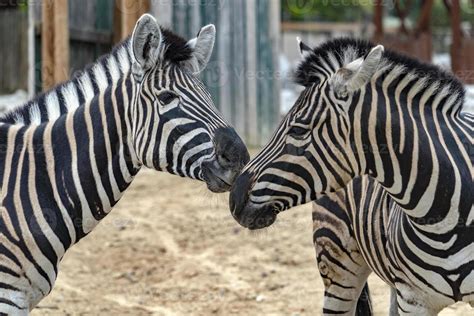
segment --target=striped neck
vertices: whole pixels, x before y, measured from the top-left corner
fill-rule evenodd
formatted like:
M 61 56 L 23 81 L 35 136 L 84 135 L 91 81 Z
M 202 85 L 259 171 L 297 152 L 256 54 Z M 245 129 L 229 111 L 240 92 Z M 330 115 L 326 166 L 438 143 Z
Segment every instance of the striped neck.
M 353 153 L 353 168 L 361 175 L 367 174 L 374 177 L 390 194 L 417 226 L 422 226 L 424 230 L 437 233 L 446 232 L 454 228 L 460 220 L 467 221 L 472 203 L 467 183 L 472 183 L 472 162 L 469 158 L 469 146 L 472 146 L 472 134 L 469 142 L 469 133 L 460 120 L 460 112 L 462 102 L 457 95 L 451 95 L 449 87 L 441 88 L 435 83 L 426 85 L 418 83 L 408 76 L 392 81 L 396 76 L 388 75 L 376 76 L 361 92 L 355 95 L 351 105 L 350 118 L 352 127 L 350 136 Z
M 0 157 L 3 203 L 9 211 L 35 214 L 35 219 L 49 217 L 57 219 L 56 225 L 50 225 L 54 235 L 61 236 L 64 250 L 58 252 L 60 258 L 66 249 L 90 232 L 120 199 L 140 168 L 137 162 L 129 136 L 130 121 L 127 114 L 129 106 L 135 92 L 134 83 L 130 76 L 119 80 L 84 105 L 52 122 L 27 126 L 4 124 L 0 125 L 0 140 L 5 147 L 13 150 L 2 151 Z M 22 196 L 21 201 L 16 199 L 17 193 Z M 27 183 L 31 185 L 26 187 L 22 184 Z

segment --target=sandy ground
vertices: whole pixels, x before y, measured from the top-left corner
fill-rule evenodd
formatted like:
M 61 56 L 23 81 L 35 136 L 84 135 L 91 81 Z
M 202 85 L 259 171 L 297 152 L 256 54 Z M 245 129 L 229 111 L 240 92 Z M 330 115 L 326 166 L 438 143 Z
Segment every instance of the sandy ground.
M 282 214 L 275 226 L 260 232 L 250 232 L 240 227 L 231 217 L 227 208 L 227 194 L 214 195 L 208 192 L 204 184 L 162 173 L 144 170 L 137 178 L 123 199 L 106 219 L 87 237 L 67 253 L 60 267 L 60 274 L 53 292 L 33 311 L 32 315 L 260 315 L 321 315 L 323 288 L 315 263 L 312 239 L 311 206 L 305 205 Z M 376 315 L 387 315 L 389 290 L 375 275 L 370 281 Z M 444 315 L 472 315 L 474 311 L 463 305 L 445 311 Z

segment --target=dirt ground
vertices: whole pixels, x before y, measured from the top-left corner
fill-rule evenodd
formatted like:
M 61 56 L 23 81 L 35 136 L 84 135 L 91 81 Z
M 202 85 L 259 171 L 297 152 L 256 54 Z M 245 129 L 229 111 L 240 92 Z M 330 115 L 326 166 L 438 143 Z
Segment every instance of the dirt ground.
M 307 205 L 285 212 L 273 227 L 257 232 L 250 232 L 240 227 L 231 217 L 227 207 L 228 194 L 213 194 L 208 192 L 204 184 L 163 173 L 144 170 L 110 215 L 87 237 L 67 252 L 60 267 L 59 277 L 52 293 L 32 312 L 32 316 L 47 315 L 321 315 L 323 288 L 315 263 L 312 236 L 311 207 Z M 376 315 L 387 315 L 389 298 L 389 288 L 373 275 L 370 284 Z M 442 315 L 473 315 L 474 311 L 465 305 L 460 304 L 445 310 Z

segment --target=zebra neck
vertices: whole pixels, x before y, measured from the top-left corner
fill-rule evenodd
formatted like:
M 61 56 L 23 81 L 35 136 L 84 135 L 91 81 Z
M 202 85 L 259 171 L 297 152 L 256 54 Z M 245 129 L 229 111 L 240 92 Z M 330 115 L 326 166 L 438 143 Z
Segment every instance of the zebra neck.
M 82 230 L 86 234 L 92 230 L 98 222 L 109 213 L 114 205 L 119 201 L 139 170 L 141 165 L 138 161 L 134 150 L 131 137 L 130 108 L 134 98 L 134 84 L 130 78 L 124 78 L 101 93 L 89 103 L 79 109 L 72 114 L 67 116 L 63 125 L 70 145 L 67 151 L 71 153 L 71 176 L 75 183 L 80 183 L 80 189 L 76 184 L 77 200 L 81 206 Z
M 428 103 L 441 102 L 437 97 L 429 97 L 427 93 L 418 94 L 410 92 L 398 97 L 396 102 L 382 95 L 392 95 L 373 83 L 372 88 L 362 92 L 360 97 L 365 101 L 356 103 L 365 105 L 356 107 L 352 120 L 352 127 L 355 152 L 354 155 L 358 161 L 360 174 L 370 175 L 380 183 L 413 221 L 417 225 L 427 231 L 439 233 L 450 231 L 461 221 L 467 222 L 472 204 L 472 197 L 467 183 L 472 183 L 472 163 L 469 158 L 469 143 L 466 139 L 467 131 L 462 129 L 457 110 L 442 110 L 441 105 Z
M 40 227 L 43 236 L 58 236 L 49 241 L 57 253 L 50 256 L 53 262 L 61 258 L 66 249 L 90 232 L 121 198 L 140 168 L 136 160 L 128 135 L 127 105 L 133 94 L 133 87 L 129 80 L 124 80 L 116 89 L 108 89 L 89 103 L 55 121 L 35 126 L 25 126 L 4 124 L 0 125 L 0 144 L 4 150 L 0 151 L 0 173 L 2 181 L 2 203 L 11 218 L 23 218 L 27 225 Z M 21 231 L 16 231 L 15 235 L 21 235 Z

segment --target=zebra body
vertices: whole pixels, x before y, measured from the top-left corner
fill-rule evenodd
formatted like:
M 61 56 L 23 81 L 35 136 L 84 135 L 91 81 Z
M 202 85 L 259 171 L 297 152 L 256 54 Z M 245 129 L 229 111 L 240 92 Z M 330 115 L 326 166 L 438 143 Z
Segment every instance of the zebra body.
M 255 229 L 271 225 L 279 212 L 300 204 L 315 200 L 322 194 L 336 191 L 347 186 L 352 179 L 361 176 L 371 177 L 380 187 L 387 200 L 389 211 L 380 213 L 387 228 L 385 239 L 374 239 L 361 230 L 362 243 L 359 247 L 365 260 L 369 260 L 378 254 L 372 249 L 386 248 L 386 256 L 372 266 L 380 274 L 385 266 L 389 268 L 384 278 L 396 289 L 399 314 L 433 315 L 444 307 L 458 301 L 474 303 L 474 269 L 473 146 L 474 126 L 472 116 L 463 113 L 464 89 L 458 80 L 437 68 L 397 54 L 366 42 L 343 39 L 328 42 L 313 50 L 300 42 L 300 48 L 304 58 L 296 73 L 297 81 L 306 87 L 267 145 L 247 166 L 237 180 L 231 195 L 230 205 L 233 216 L 244 226 Z M 366 220 L 378 214 L 372 208 Z
M 206 66 L 213 47 L 215 31 L 213 26 L 204 27 L 195 39 L 187 42 L 166 30 L 160 29 L 155 19 L 145 14 L 138 22 L 131 38 L 120 45 L 109 55 L 103 58 L 80 76 L 31 102 L 22 108 L 4 117 L 0 126 L 0 142 L 3 149 L 0 156 L 1 205 L 0 228 L 0 314 L 26 314 L 51 291 L 57 276 L 59 263 L 66 250 L 89 233 L 120 199 L 142 166 L 204 181 L 210 189 L 217 192 L 226 191 L 248 159 L 248 152 L 235 131 L 228 126 L 215 109 L 207 91 L 195 75 Z

